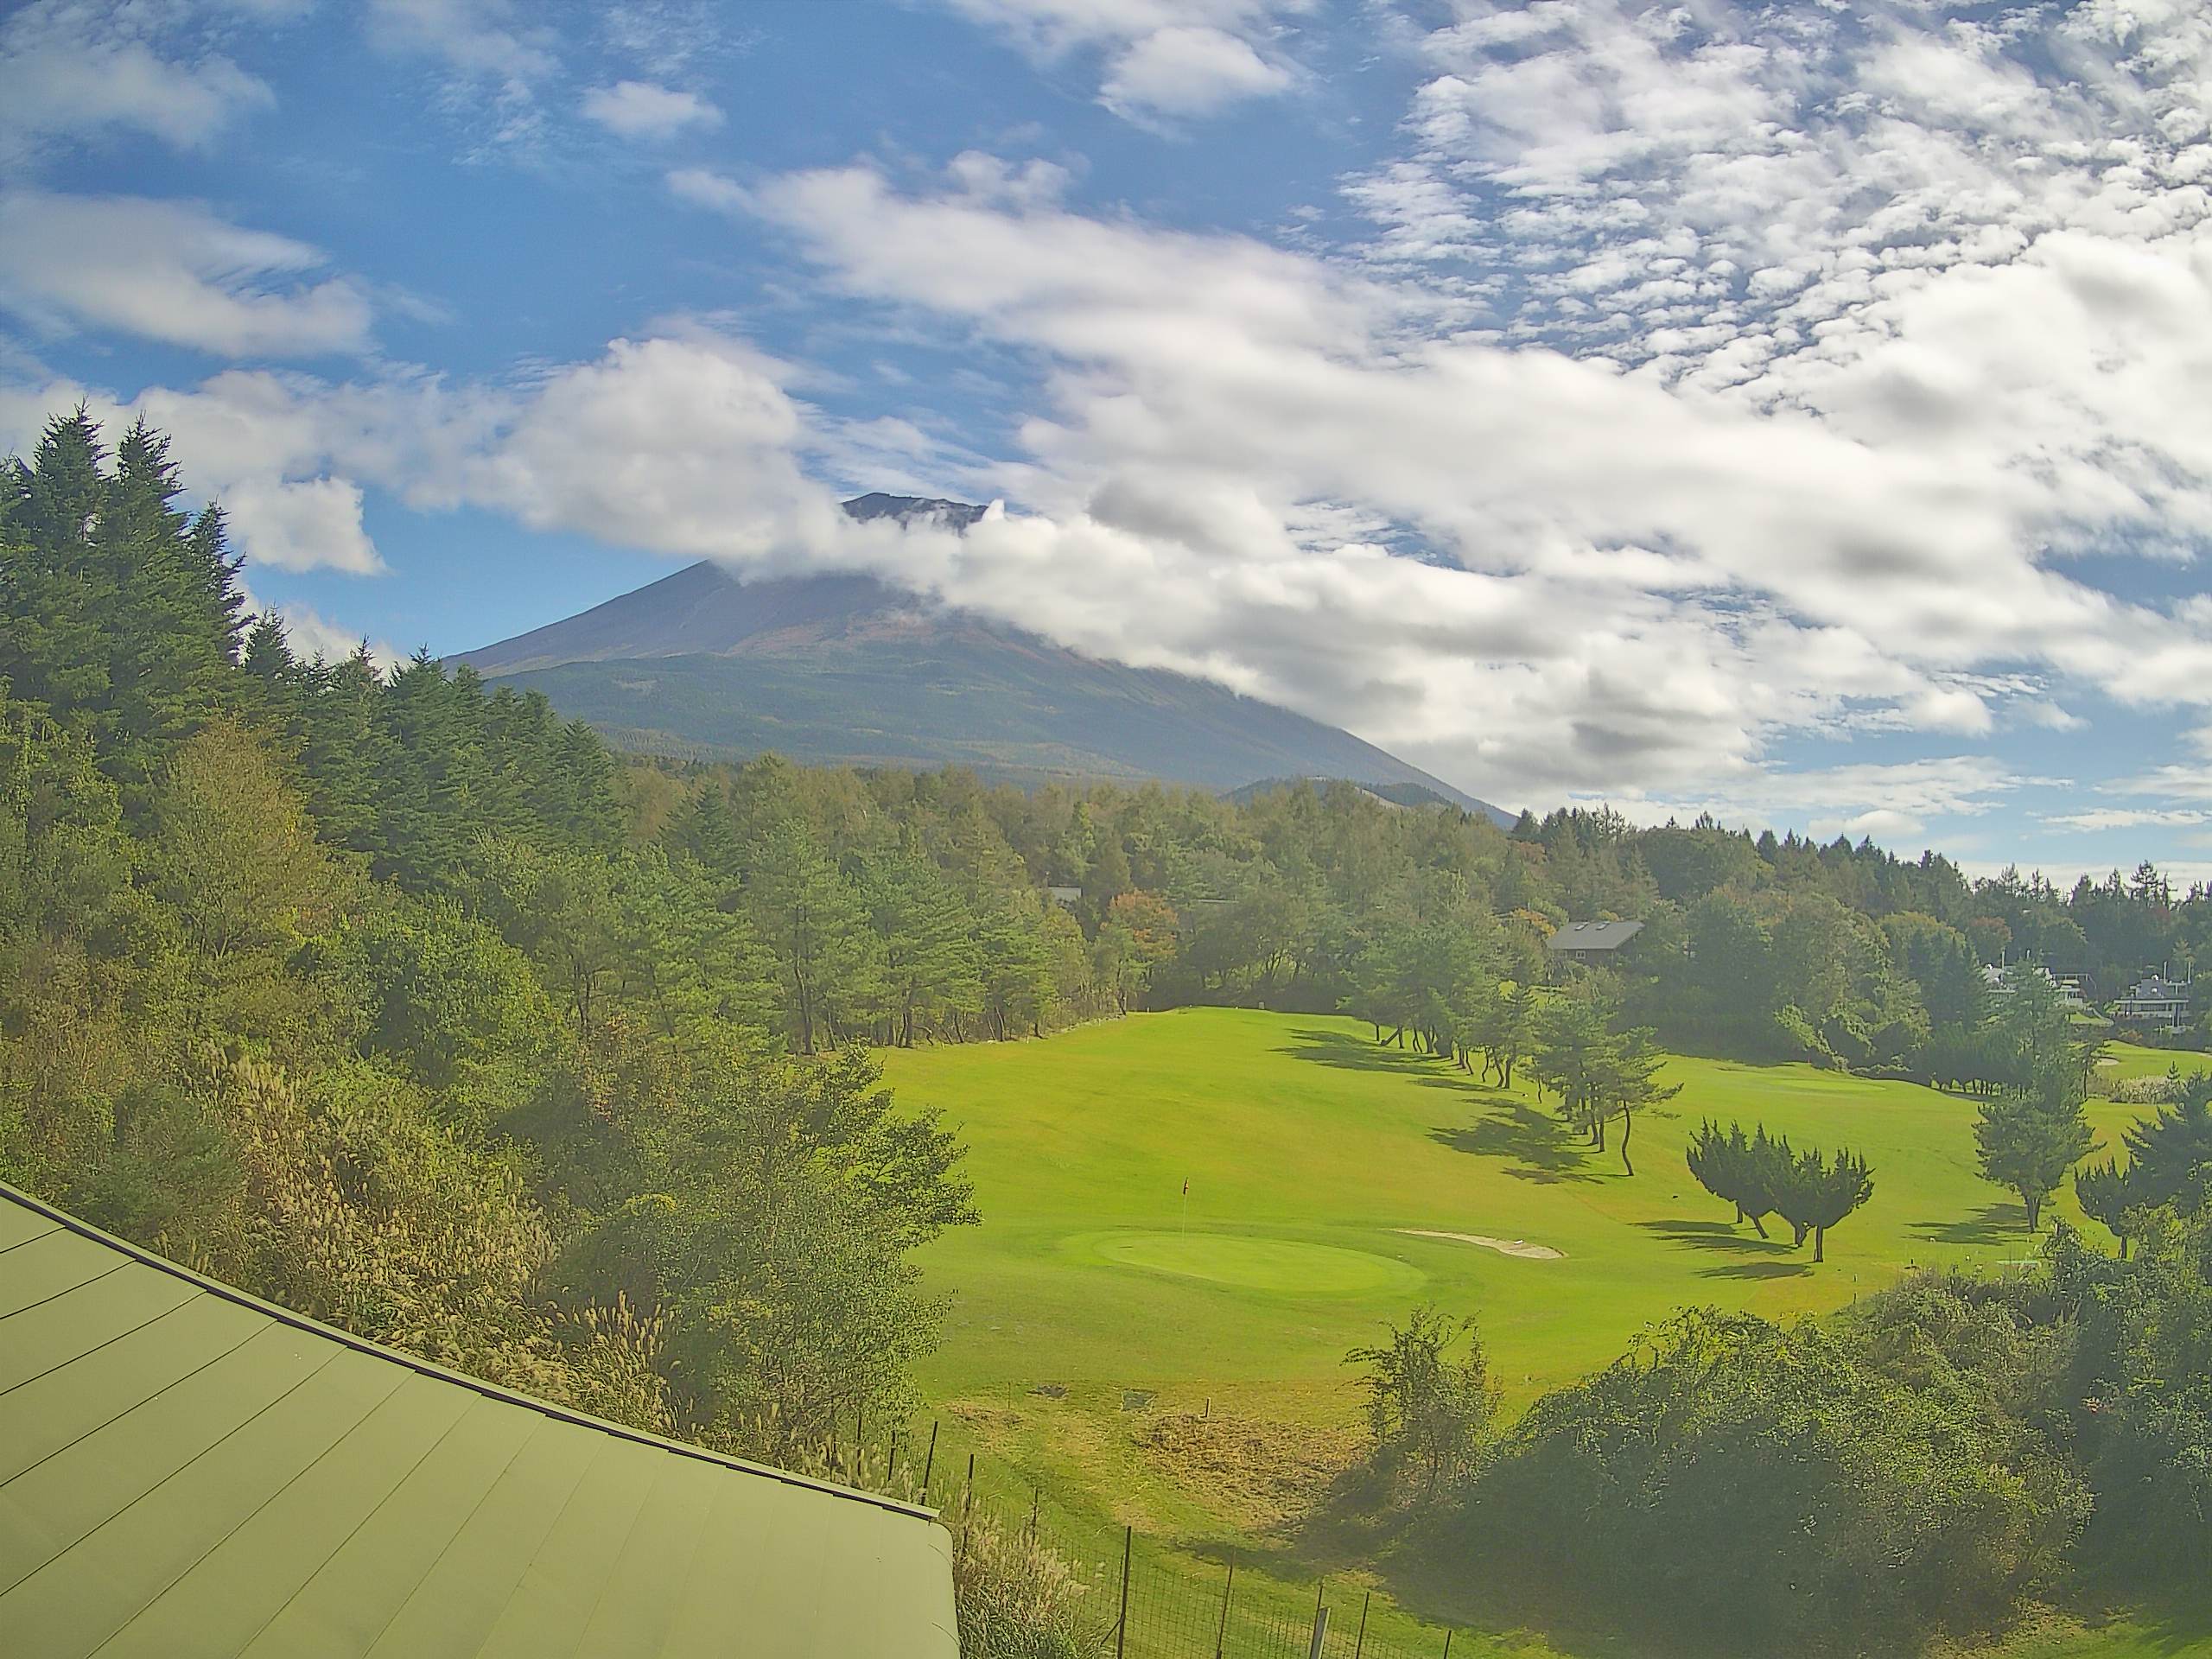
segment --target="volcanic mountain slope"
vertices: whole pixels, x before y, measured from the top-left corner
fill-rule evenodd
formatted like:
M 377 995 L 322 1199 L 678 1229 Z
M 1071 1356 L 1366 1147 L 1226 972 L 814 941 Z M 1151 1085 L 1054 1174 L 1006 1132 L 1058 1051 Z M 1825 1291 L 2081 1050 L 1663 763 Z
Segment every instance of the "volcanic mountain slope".
M 930 767 L 953 763 L 1008 781 L 1155 779 L 1224 791 L 1276 778 L 1339 779 L 1371 786 L 1408 785 L 1510 823 L 1512 817 L 1345 732 L 1198 678 L 1098 660 L 973 613 L 948 609 L 865 575 L 839 575 L 744 582 L 704 561 L 589 610 L 461 657 L 485 677 L 543 691 L 562 713 L 588 721 L 627 747 L 730 759 L 772 749 L 810 764 Z M 938 516 L 965 526 L 983 510 L 962 504 L 870 494 L 845 505 L 856 518 Z

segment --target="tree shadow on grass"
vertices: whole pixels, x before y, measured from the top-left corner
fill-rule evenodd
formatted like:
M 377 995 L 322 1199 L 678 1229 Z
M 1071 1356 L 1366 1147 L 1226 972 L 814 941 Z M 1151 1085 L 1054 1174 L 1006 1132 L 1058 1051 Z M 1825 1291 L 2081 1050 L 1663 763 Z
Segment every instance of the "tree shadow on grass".
M 1918 1236 L 1948 1245 L 1993 1245 L 2010 1242 L 2031 1249 L 2036 1240 L 2027 1232 L 2024 1206 L 2016 1201 L 1989 1204 L 1972 1217 L 1954 1222 L 1918 1222 L 1910 1230 Z
M 1443 1058 L 1382 1044 L 1351 1034 L 1317 1028 L 1302 1028 L 1292 1033 L 1293 1046 L 1284 1051 L 1293 1058 L 1342 1069 L 1403 1076 L 1424 1086 L 1474 1094 L 1490 1094 L 1488 1087 L 1453 1070 L 1439 1070 L 1451 1064 Z
M 1637 1227 L 1688 1248 L 1732 1254 L 1777 1256 L 1791 1254 L 1792 1247 L 1786 1238 L 1761 1237 L 1746 1225 L 1740 1230 L 1730 1224 L 1718 1221 L 1662 1219 L 1637 1223 Z
M 1455 1128 L 1439 1127 L 1429 1131 L 1431 1139 L 1454 1150 L 1508 1160 L 1516 1166 L 1506 1172 L 1509 1175 L 1541 1184 L 1593 1181 L 1598 1178 L 1586 1167 L 1591 1153 L 1558 1119 L 1522 1103 L 1504 1098 L 1470 1126 Z
M 1710 1267 L 1701 1269 L 1700 1276 L 1751 1281 L 1761 1281 L 1806 1275 L 1813 1271 L 1808 1246 L 1804 1259 L 1795 1262 L 1771 1260 L 1743 1262 Z
M 1308 1027 L 1292 1032 L 1292 1046 L 1286 1051 L 1294 1058 L 1344 1069 L 1428 1077 L 1435 1058 L 1414 1052 L 1411 1048 L 1400 1049 L 1343 1032 Z

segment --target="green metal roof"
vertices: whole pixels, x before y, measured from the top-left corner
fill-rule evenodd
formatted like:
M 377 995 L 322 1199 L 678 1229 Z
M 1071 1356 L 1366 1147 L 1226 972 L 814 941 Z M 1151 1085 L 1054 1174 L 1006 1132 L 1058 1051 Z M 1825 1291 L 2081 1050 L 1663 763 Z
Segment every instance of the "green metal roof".
M 952 1659 L 957 1652 L 948 1536 L 926 1511 L 648 1436 L 480 1382 L 358 1339 L 194 1274 L 0 1185 L 0 1648 L 12 1659 L 392 1656 L 745 1656 L 747 1659 Z

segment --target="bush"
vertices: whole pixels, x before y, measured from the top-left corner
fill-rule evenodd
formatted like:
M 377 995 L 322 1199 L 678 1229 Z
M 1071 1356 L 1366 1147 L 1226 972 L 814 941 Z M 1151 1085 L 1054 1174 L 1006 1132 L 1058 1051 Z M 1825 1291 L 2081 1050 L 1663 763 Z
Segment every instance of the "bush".
M 2132 1585 L 2194 1585 L 2212 1571 L 2212 1218 L 2178 1219 L 2161 1211 L 2164 1224 L 2152 1229 L 2135 1262 L 2120 1263 L 2086 1248 L 2069 1232 L 2063 1230 L 2051 1249 L 2052 1281 L 2080 1330 L 2065 1392 L 2075 1409 L 2078 1452 L 2097 1502 L 2088 1550 L 2093 1561 Z
M 1683 1312 L 1599 1376 L 1541 1400 L 1511 1436 L 1507 1456 L 1472 1488 L 1465 1517 L 1470 1543 L 1572 1575 L 1560 1589 L 1636 1617 L 1684 1625 L 1706 1646 L 1738 1645 L 1761 1652 L 1902 1641 L 1936 1627 L 1979 1628 L 1999 1620 L 2054 1570 L 2087 1510 L 2083 1494 L 2051 1455 L 1997 1418 L 1967 1389 L 1916 1386 L 1879 1369 L 1852 1335 L 1707 1310 Z
M 2164 1105 L 2178 1103 L 2182 1097 L 2183 1083 L 2177 1065 L 2171 1066 L 2165 1073 L 2122 1079 L 2113 1086 L 2109 1097 L 2117 1103 Z
M 1374 1471 L 1388 1487 L 1418 1479 L 1423 1501 L 1473 1472 L 1488 1450 L 1498 1400 L 1484 1350 L 1472 1320 L 1452 1321 L 1431 1305 L 1417 1306 L 1403 1326 L 1391 1325 L 1387 1344 L 1351 1350 L 1345 1362 L 1364 1366 Z M 1466 1350 L 1458 1359 L 1448 1358 L 1446 1351 L 1463 1334 L 1469 1339 Z

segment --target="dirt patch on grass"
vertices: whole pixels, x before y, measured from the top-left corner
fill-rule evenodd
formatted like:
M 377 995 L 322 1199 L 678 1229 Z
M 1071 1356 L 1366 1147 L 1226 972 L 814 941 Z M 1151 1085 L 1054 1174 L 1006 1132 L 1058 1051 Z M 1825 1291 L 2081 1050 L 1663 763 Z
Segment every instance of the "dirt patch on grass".
M 1324 1428 L 1231 1416 L 1181 1412 L 1162 1414 L 1133 1435 L 1141 1454 L 1166 1480 L 1227 1520 L 1255 1531 L 1294 1518 L 1320 1502 L 1333 1479 L 1355 1460 L 1364 1441 L 1357 1427 Z
M 1402 1235 L 1465 1243 L 1522 1259 L 1541 1260 L 1564 1259 L 1565 1253 L 1548 1246 L 1531 1243 L 1524 1240 L 1506 1240 L 1486 1236 L 1459 1232 L 1411 1229 L 1396 1229 Z

